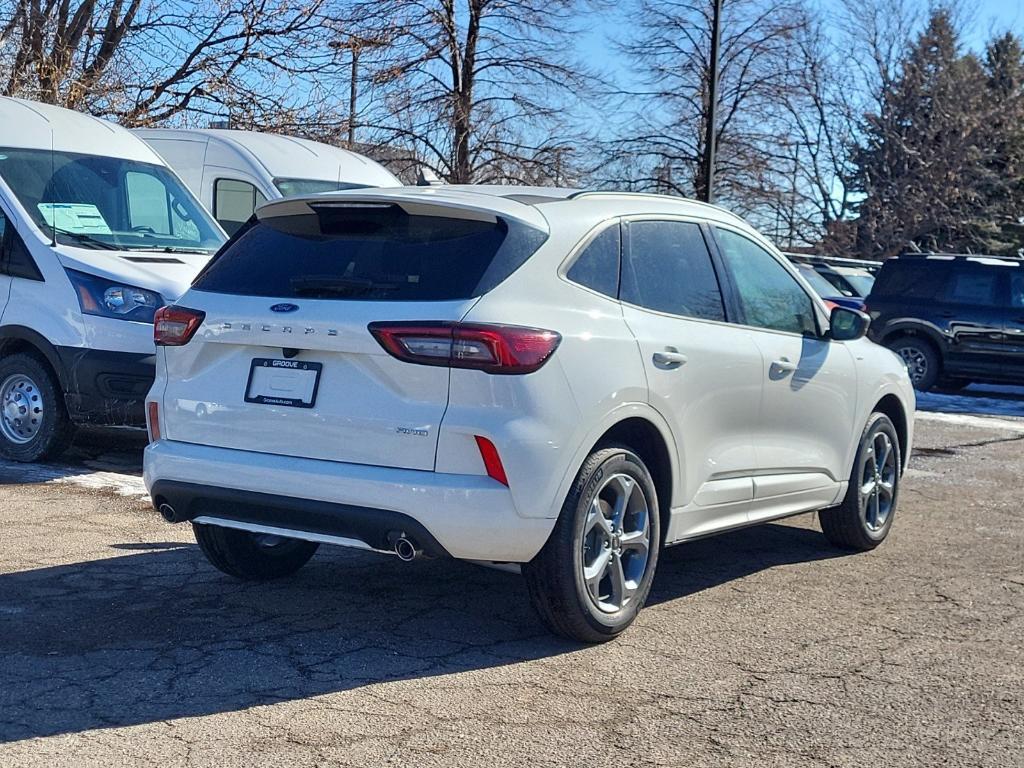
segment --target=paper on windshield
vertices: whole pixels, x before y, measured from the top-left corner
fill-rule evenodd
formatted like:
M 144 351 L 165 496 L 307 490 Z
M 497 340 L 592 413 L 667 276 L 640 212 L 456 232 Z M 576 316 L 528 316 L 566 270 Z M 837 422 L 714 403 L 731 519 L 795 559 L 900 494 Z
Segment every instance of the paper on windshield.
M 103 234 L 108 235 L 113 234 L 103 216 L 95 205 L 82 203 L 39 203 L 37 207 L 49 226 L 72 233 L 81 234 Z

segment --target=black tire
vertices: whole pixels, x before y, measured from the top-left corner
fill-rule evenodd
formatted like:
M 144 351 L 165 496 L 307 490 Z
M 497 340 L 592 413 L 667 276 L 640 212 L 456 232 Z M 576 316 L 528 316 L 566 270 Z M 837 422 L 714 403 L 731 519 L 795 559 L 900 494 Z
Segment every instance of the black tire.
M 74 427 L 68 415 L 62 390 L 56 377 L 45 363 L 35 356 L 27 353 L 18 353 L 0 359 L 0 456 L 20 462 L 44 461 L 55 458 L 68 448 L 73 438 Z M 16 396 L 22 404 L 3 402 Z M 7 407 L 11 407 L 11 413 L 6 412 Z
M 908 363 L 908 371 L 915 389 L 925 392 L 933 388 L 938 380 L 942 372 L 942 362 L 938 352 L 932 343 L 926 340 L 911 336 L 904 336 L 887 342 L 887 346 Z
M 864 551 L 873 549 L 885 540 L 891 528 L 897 511 L 902 467 L 902 458 L 896 429 L 887 415 L 877 412 L 872 414 L 862 434 L 845 498 L 839 506 L 819 511 L 819 518 L 824 535 L 834 545 L 847 550 Z M 891 448 L 893 468 L 891 476 L 884 470 L 870 480 L 875 481 L 879 475 L 891 482 L 890 506 L 881 525 L 871 526 L 872 509 L 871 499 L 864 496 L 865 476 L 869 470 L 867 463 L 871 458 L 869 453 L 880 435 L 885 435 Z
M 648 597 L 657 564 L 661 539 L 658 499 L 652 478 L 642 460 L 628 448 L 619 446 L 599 446 L 584 463 L 565 501 L 554 530 L 542 550 L 523 570 L 531 601 L 544 625 L 555 633 L 579 642 L 596 643 L 612 640 L 632 623 Z M 639 550 L 622 544 L 628 535 L 623 524 L 607 543 L 596 543 L 595 538 L 605 536 L 603 526 L 593 526 L 589 535 L 585 530 L 592 504 L 597 501 L 602 510 L 609 509 L 606 497 L 622 489 L 618 475 L 633 483 L 623 495 L 631 506 L 623 516 L 634 533 L 644 527 L 638 491 L 642 492 L 646 508 L 647 559 L 643 562 Z M 608 569 L 609 590 L 617 567 L 622 574 L 632 569 L 627 582 L 634 584 L 632 594 L 616 610 L 602 609 L 599 605 L 604 576 L 597 585 L 598 599 L 592 597 L 583 576 L 585 544 L 588 552 L 610 550 L 611 564 Z M 615 600 L 614 591 L 608 598 Z
M 257 581 L 271 580 L 293 574 L 306 564 L 319 547 L 318 543 L 288 538 L 266 537 L 246 531 L 218 526 L 193 523 L 194 535 L 203 553 L 212 565 L 224 573 L 239 579 Z

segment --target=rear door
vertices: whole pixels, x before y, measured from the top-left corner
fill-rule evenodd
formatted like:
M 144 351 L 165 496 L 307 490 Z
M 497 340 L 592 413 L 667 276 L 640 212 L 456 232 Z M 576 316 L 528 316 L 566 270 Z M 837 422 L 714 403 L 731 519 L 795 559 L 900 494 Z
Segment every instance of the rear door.
M 1008 292 L 1003 294 L 1006 298 L 1004 302 L 1005 356 L 1006 363 L 1012 371 L 1014 377 L 1024 383 L 1024 266 L 1019 267 L 1009 267 L 1002 271 L 1007 274 Z
M 981 372 L 1001 368 L 1004 364 L 1003 356 L 1007 350 L 1004 322 L 1005 315 L 1001 299 L 1004 292 L 1001 280 L 1006 270 L 972 259 L 955 259 L 944 292 L 935 311 L 949 338 L 946 366 L 951 372 Z
M 716 228 L 715 235 L 734 290 L 740 322 L 749 328 L 762 355 L 760 377 L 764 384 L 759 414 L 750 427 L 758 465 L 751 519 L 776 515 L 817 503 L 823 505 L 832 502 L 838 483 L 847 479 L 846 455 L 863 425 L 856 424 L 856 372 L 853 357 L 846 345 L 820 337 L 820 317 L 811 296 L 774 255 L 744 234 L 724 228 Z
M 438 428 L 448 402 L 449 369 L 444 366 L 412 365 L 391 357 L 366 329 L 374 321 L 459 321 L 483 292 L 521 263 L 543 239 L 543 233 L 493 217 L 460 218 L 456 215 L 409 214 L 396 205 L 357 204 L 264 219 L 244 231 L 208 268 L 179 303 L 207 314 L 194 340 L 181 348 L 165 347 L 168 380 L 164 396 L 164 432 L 168 439 L 289 456 L 425 470 L 434 468 Z
M 624 226 L 625 242 L 621 287 L 624 319 L 637 340 L 646 373 L 651 404 L 668 420 L 678 446 L 682 486 L 677 498 L 686 510 L 674 513 L 668 533 L 670 541 L 720 527 L 745 523 L 753 489 L 751 477 L 757 465 L 749 430 L 756 419 L 761 392 L 761 356 L 748 331 L 728 323 L 720 287 L 701 224 L 690 220 L 631 220 Z

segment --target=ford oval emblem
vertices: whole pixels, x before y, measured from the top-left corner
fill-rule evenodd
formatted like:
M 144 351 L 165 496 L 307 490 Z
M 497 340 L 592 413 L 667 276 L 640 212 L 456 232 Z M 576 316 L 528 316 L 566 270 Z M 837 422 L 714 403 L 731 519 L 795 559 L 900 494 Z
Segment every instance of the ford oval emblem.
M 270 307 L 271 311 L 279 313 L 287 313 L 296 311 L 300 308 L 298 305 L 290 303 L 278 303 Z

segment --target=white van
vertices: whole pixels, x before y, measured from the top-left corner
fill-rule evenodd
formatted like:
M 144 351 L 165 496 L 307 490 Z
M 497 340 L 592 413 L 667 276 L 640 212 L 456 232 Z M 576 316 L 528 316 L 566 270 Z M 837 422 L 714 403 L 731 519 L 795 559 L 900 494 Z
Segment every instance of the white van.
M 179 297 L 225 239 L 224 233 L 182 182 L 149 146 L 125 129 L 104 120 L 43 104 L 0 96 L 0 456 L 25 462 L 54 457 L 68 445 L 76 423 L 144 425 L 144 398 L 154 378 L 153 314 L 159 307 Z
M 229 235 L 233 235 L 252 215 L 256 207 L 267 200 L 361 187 L 395 187 L 403 185 L 392 173 L 376 162 L 362 155 L 315 141 L 259 132 L 223 129 L 138 129 L 134 133 L 147 142 L 188 185 Z

